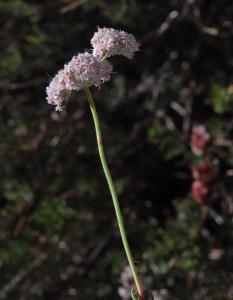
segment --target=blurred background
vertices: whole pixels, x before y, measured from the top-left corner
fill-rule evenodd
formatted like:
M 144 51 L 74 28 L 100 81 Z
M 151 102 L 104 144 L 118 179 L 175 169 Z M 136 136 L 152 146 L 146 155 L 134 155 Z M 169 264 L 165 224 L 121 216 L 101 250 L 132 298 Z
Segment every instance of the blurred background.
M 229 0 L 160 0 L 154 1 L 124 0 L 114 1 L 92 0 L 55 0 L 48 1 L 0 0 L 1 41 L 0 46 L 0 87 L 1 91 L 0 112 L 0 299 L 21 300 L 128 299 L 132 281 L 119 233 L 108 187 L 99 161 L 92 118 L 84 92 L 74 93 L 63 113 L 55 112 L 54 107 L 47 104 L 45 90 L 51 79 L 75 54 L 91 48 L 90 41 L 98 26 L 125 30 L 135 36 L 141 45 L 133 60 L 118 56 L 109 58 L 115 69 L 111 80 L 99 88 L 91 88 L 100 117 L 107 158 L 115 181 L 131 247 L 144 287 L 153 291 L 154 300 L 184 299 L 217 300 L 233 299 L 232 249 L 233 137 L 233 3 Z

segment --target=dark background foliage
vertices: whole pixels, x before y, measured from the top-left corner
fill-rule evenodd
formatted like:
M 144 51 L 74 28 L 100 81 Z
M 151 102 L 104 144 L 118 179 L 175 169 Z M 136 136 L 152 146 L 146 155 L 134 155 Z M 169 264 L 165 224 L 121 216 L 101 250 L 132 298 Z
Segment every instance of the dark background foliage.
M 221 0 L 177 0 L 150 1 L 127 0 L 113 1 L 81 0 L 35 1 L 0 0 L 1 43 L 0 80 L 1 97 L 0 108 L 0 177 L 0 299 L 22 300 L 55 299 L 120 299 L 117 289 L 121 286 L 127 296 L 127 282 L 120 281 L 120 276 L 127 263 L 120 238 L 108 188 L 99 162 L 92 119 L 87 101 L 83 92 L 74 93 L 64 112 L 57 113 L 46 102 L 46 87 L 52 78 L 74 54 L 91 48 L 90 40 L 98 26 L 121 29 L 133 34 L 140 42 L 140 50 L 132 61 L 120 56 L 110 58 L 115 72 L 109 82 L 92 90 L 100 116 L 106 153 L 118 193 L 132 250 L 145 287 L 154 291 L 155 299 L 233 299 L 232 274 L 232 235 L 233 155 L 232 148 L 233 114 L 233 37 L 233 1 Z M 195 178 L 192 174 L 192 166 L 198 166 L 201 161 L 209 162 L 215 179 L 203 183 L 209 193 L 196 197 L 204 190 L 190 190 Z M 203 124 L 211 136 L 211 140 L 200 156 L 196 155 L 190 146 L 192 127 Z

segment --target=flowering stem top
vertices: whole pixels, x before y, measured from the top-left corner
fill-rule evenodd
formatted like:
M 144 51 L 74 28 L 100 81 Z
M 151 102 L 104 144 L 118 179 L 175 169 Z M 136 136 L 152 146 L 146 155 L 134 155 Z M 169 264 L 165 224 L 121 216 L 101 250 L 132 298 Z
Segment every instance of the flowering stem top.
M 47 100 L 49 104 L 56 105 L 56 110 L 61 111 L 63 110 L 62 102 L 68 100 L 73 90 L 78 90 L 93 86 L 98 86 L 111 78 L 112 66 L 106 59 L 108 57 L 114 55 L 122 55 L 132 59 L 134 52 L 139 51 L 139 45 L 134 36 L 123 31 L 105 28 L 99 28 L 91 40 L 91 43 L 93 47 L 92 54 L 87 52 L 83 53 L 80 53 L 72 58 L 70 62 L 63 67 L 52 80 L 46 90 L 47 94 Z
M 68 99 L 72 91 L 83 89 L 85 92 L 89 102 L 94 122 L 99 153 L 102 166 L 109 186 L 116 214 L 120 232 L 127 258 L 132 271 L 136 286 L 137 287 L 138 299 L 144 300 L 143 290 L 141 285 L 128 242 L 118 199 L 113 181 L 106 161 L 98 115 L 95 106 L 89 87 L 93 85 L 98 86 L 102 83 L 109 80 L 112 69 L 111 64 L 106 60 L 108 56 L 117 55 L 122 55 L 132 59 L 134 52 L 139 50 L 139 46 L 132 34 L 110 28 L 99 28 L 97 34 L 96 32 L 91 40 L 93 48 L 92 54 L 86 52 L 73 57 L 71 61 L 63 67 L 65 68 L 59 71 L 47 88 L 47 100 L 49 104 L 56 105 L 56 110 L 63 110 L 62 102 Z M 132 299 L 135 299 L 134 294 Z

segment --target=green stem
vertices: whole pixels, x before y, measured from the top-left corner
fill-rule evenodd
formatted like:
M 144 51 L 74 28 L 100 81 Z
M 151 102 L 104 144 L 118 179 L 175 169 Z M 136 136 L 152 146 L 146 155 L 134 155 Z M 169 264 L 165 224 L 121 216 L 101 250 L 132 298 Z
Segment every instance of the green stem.
M 108 183 L 112 198 L 115 210 L 120 231 L 121 236 L 126 254 L 128 261 L 132 271 L 135 282 L 138 292 L 139 295 L 142 300 L 144 300 L 143 292 L 142 288 L 132 256 L 130 248 L 128 242 L 123 222 L 123 218 L 121 212 L 117 196 L 112 178 L 107 164 L 104 151 L 100 126 L 98 115 L 95 106 L 92 96 L 92 95 L 89 88 L 84 88 L 84 90 L 88 99 L 90 106 L 95 126 L 98 147 L 100 158 L 105 175 Z

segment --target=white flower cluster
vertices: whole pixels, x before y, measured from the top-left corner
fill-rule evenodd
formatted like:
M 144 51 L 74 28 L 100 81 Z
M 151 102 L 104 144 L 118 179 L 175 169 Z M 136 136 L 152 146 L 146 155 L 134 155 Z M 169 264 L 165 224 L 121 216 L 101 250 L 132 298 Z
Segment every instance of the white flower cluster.
M 130 266 L 126 265 L 128 266 L 125 266 L 120 276 L 120 281 L 121 285 L 118 289 L 118 293 L 122 300 L 127 300 L 131 298 L 130 296 L 131 294 L 131 290 L 134 286 L 133 279 L 133 275 Z
M 94 85 L 95 86 L 99 86 L 103 82 L 110 80 L 110 74 L 112 70 L 112 65 L 107 61 L 101 61 L 89 53 L 84 53 L 73 57 L 71 61 L 66 65 L 65 64 L 65 69 L 72 74 L 73 80 L 75 84 L 75 90 L 77 90 Z
M 72 90 L 78 90 L 92 86 L 99 86 L 100 84 L 109 80 L 112 69 L 112 65 L 107 60 L 103 59 L 106 54 L 106 56 L 117 55 L 123 55 L 129 58 L 132 58 L 135 51 L 138 51 L 139 46 L 132 34 L 127 34 L 126 32 L 112 29 L 103 28 L 98 30 L 93 37 L 91 41 L 93 48 L 93 52 L 92 54 L 85 52 L 73 57 L 71 61 L 67 64 L 57 74 L 52 80 L 46 90 L 48 103 L 56 106 L 56 110 L 60 111 L 63 109 L 62 104 L 63 101 L 68 100 Z
M 107 54 L 107 56 L 116 55 L 121 55 L 125 56 L 130 59 L 132 59 L 135 52 L 139 50 L 139 45 L 138 43 L 132 34 L 129 34 L 123 31 L 117 30 L 110 28 L 99 28 L 97 32 L 96 32 L 91 40 L 91 43 L 93 47 L 93 55 L 100 58 Z
M 64 69 L 59 71 L 58 73 L 50 83 L 46 90 L 47 94 L 47 100 L 49 104 L 56 105 L 56 110 L 62 111 L 63 107 L 61 105 L 62 101 L 67 100 L 70 95 L 72 90 L 79 90 L 83 88 L 93 86 L 91 85 L 99 86 L 103 82 L 110 80 L 110 75 L 112 68 L 111 64 L 107 61 L 101 61 L 96 58 L 90 53 L 82 53 L 74 56 L 70 62 L 64 66 Z

